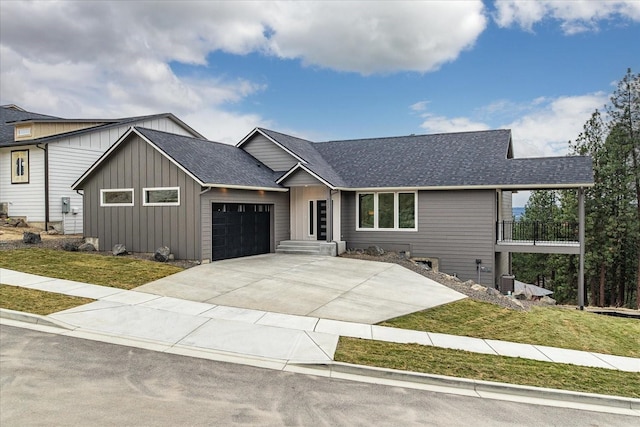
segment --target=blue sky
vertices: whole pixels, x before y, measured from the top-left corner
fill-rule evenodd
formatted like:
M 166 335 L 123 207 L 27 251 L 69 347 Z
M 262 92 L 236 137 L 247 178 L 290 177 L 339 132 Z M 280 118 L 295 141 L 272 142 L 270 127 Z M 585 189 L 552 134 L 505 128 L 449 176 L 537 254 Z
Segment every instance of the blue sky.
M 211 139 L 234 144 L 257 125 L 315 140 L 341 139 L 501 128 L 512 128 L 516 157 L 563 155 L 595 108 L 601 108 L 628 67 L 640 71 L 640 1 L 592 0 L 554 1 L 504 1 L 212 2 L 107 2 L 38 2 L 4 1 L 0 3 L 0 103 L 14 103 L 28 110 L 66 117 L 114 117 L 171 112 Z

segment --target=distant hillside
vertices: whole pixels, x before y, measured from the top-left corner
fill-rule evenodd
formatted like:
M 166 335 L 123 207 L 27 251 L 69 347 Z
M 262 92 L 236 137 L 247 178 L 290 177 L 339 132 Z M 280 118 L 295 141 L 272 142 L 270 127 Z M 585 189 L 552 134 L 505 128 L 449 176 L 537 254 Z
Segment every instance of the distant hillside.
M 515 220 L 519 220 L 522 215 L 524 214 L 525 208 L 523 207 L 513 207 L 512 209 L 512 213 Z

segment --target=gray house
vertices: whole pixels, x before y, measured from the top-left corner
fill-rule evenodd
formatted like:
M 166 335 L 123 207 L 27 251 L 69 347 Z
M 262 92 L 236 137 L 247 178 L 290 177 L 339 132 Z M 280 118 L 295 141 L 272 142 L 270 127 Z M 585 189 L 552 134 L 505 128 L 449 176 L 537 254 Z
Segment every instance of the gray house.
M 84 233 L 105 249 L 122 242 L 133 252 L 152 252 L 160 246 L 169 246 L 177 258 L 210 261 L 270 252 L 326 253 L 335 255 L 349 248 L 364 248 L 375 244 L 388 250 L 403 251 L 438 264 L 439 270 L 467 279 L 478 279 L 478 272 L 485 272 L 479 281 L 489 284 L 510 270 L 510 253 L 543 251 L 580 253 L 578 241 L 551 245 L 513 242 L 498 224 L 512 219 L 511 200 L 513 191 L 539 189 L 582 189 L 593 185 L 592 162 L 587 156 L 514 159 L 510 130 L 500 130 L 321 142 L 317 143 L 258 127 L 234 146 L 133 126 L 75 182 L 72 189 L 84 191 Z

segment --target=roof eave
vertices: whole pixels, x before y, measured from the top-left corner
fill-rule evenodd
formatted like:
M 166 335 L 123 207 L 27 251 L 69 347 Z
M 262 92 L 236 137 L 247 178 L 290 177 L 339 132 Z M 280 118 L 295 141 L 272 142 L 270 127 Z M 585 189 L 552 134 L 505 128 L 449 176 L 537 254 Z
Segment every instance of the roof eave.
M 593 182 L 589 183 L 552 184 L 514 184 L 470 185 L 430 186 L 409 186 L 403 187 L 399 186 L 391 187 L 336 187 L 335 189 L 343 191 L 356 191 L 360 192 L 371 191 L 430 191 L 457 190 L 502 190 L 521 191 L 542 190 L 565 189 L 589 188 L 594 186 Z
M 281 184 L 284 181 L 291 175 L 300 169 L 303 170 L 322 183 L 333 190 L 337 189 L 337 187 L 333 185 L 301 163 L 298 163 L 294 166 L 287 172 L 276 181 L 277 184 Z
M 202 184 L 203 187 L 227 189 L 237 189 L 246 190 L 263 191 L 284 192 L 288 192 L 290 189 L 282 187 L 281 188 L 277 187 L 249 186 L 233 184 L 213 183 Z

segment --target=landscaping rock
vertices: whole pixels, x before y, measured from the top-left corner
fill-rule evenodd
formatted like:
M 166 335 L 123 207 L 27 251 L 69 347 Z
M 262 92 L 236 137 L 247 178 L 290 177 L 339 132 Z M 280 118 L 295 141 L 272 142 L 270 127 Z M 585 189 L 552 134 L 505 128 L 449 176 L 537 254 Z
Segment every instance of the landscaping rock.
M 374 245 L 368 247 L 365 252 L 367 255 L 374 256 L 381 256 L 385 253 L 384 249 L 383 249 L 378 246 Z
M 471 289 L 475 290 L 476 291 L 486 292 L 487 288 L 484 286 L 477 284 L 476 285 L 475 283 L 471 285 Z
M 124 244 L 117 244 L 113 246 L 112 252 L 114 256 L 118 256 L 125 255 L 128 253 Z
M 521 308 L 524 309 L 526 308 L 524 306 L 519 300 L 515 299 L 511 299 L 511 301 Z
M 94 245 L 90 243 L 85 242 L 78 246 L 77 250 L 83 252 L 96 251 L 96 249 Z
M 28 244 L 34 244 L 41 243 L 42 240 L 40 234 L 38 234 L 30 232 L 24 232 L 22 242 Z
M 52 229 L 47 232 L 48 235 L 57 235 L 60 233 L 57 230 L 53 229 Z
M 487 291 L 487 294 L 494 296 L 500 295 L 500 293 L 497 289 L 493 288 L 487 288 L 486 293 Z
M 154 260 L 158 261 L 159 262 L 165 262 L 169 261 L 170 257 L 170 251 L 169 247 L 164 246 L 157 249 L 154 254 Z
M 16 224 L 15 227 L 24 228 L 28 228 L 29 226 L 23 219 L 19 219 Z
M 544 296 L 540 299 L 540 303 L 541 303 L 549 305 L 556 305 L 556 300 L 548 296 Z
M 79 250 L 79 246 L 77 243 L 71 242 L 66 242 L 62 244 L 62 249 L 66 251 L 77 251 Z

